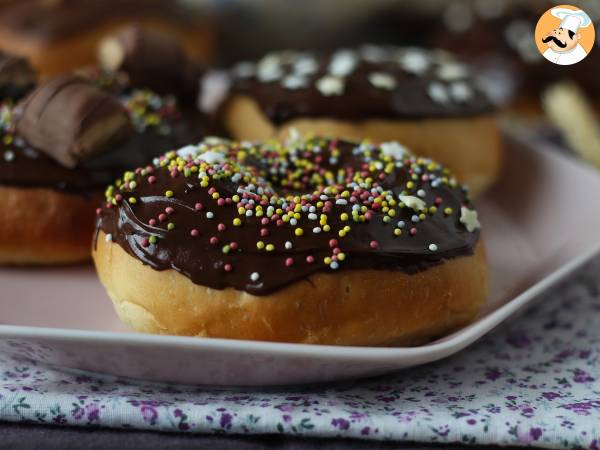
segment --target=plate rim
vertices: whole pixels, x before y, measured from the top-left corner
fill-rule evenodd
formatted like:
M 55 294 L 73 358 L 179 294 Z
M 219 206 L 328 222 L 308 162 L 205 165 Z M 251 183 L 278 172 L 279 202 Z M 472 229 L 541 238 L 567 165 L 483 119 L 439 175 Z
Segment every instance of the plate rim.
M 540 294 L 589 261 L 600 252 L 600 241 L 588 249 L 556 269 L 548 275 L 490 313 L 467 326 L 438 341 L 415 347 L 382 347 L 322 345 L 201 337 L 147 334 L 132 332 L 122 332 L 14 325 L 0 324 L 0 340 L 17 339 L 27 339 L 50 340 L 66 342 L 92 342 L 139 346 L 153 345 L 168 348 L 215 350 L 240 353 L 267 354 L 274 356 L 346 359 L 383 362 L 403 358 L 417 358 L 423 362 L 429 362 L 454 353 L 472 344 L 536 298 Z M 560 164 L 568 164 L 599 178 L 600 174 L 583 162 L 556 151 L 559 147 L 550 143 L 537 141 L 528 134 L 525 129 L 512 129 L 506 133 L 512 138 L 528 146 L 528 151 L 545 152 L 544 157 L 561 160 Z

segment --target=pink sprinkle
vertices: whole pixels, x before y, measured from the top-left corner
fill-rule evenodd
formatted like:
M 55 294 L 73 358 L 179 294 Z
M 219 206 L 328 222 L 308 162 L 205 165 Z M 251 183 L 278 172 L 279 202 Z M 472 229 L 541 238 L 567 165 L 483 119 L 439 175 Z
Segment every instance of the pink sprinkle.
M 158 218 L 160 222 L 164 222 L 167 218 L 167 215 L 163 213 L 159 214 Z
M 219 198 L 217 201 L 217 205 L 220 206 L 226 205 L 225 204 L 225 199 L 223 198 Z
M 218 231 L 223 232 L 221 231 L 225 231 L 226 227 L 225 224 L 221 223 L 219 223 L 217 227 Z
M 215 187 L 211 187 L 208 191 L 208 194 L 211 195 L 216 192 L 216 191 Z
M 340 248 L 334 248 L 333 250 L 333 254 L 336 255 L 337 255 L 341 252 Z
M 190 233 L 192 235 L 190 236 L 197 237 L 200 233 L 199 234 L 199 230 L 196 229 L 192 229 Z
M 264 237 L 269 235 L 269 230 L 266 228 L 261 228 L 260 233 L 261 237 Z
M 276 225 L 279 227 L 283 226 L 284 224 L 283 220 L 279 219 L 278 221 L 277 219 Z
M 200 211 L 203 209 L 203 204 L 199 202 L 195 204 L 195 210 Z
M 154 184 L 156 181 L 157 180 L 155 176 L 152 175 L 148 177 L 148 181 L 150 184 Z
M 233 268 L 231 264 L 225 264 L 224 267 L 223 267 L 226 272 L 231 272 Z
M 314 257 L 310 255 L 309 254 L 306 258 L 306 262 L 310 264 L 312 264 L 314 261 Z
M 230 249 L 235 251 L 236 250 L 238 249 L 238 243 L 234 241 L 230 243 Z
M 335 239 L 331 239 L 329 242 L 329 246 L 332 248 L 334 248 L 338 246 L 338 241 Z
M 269 223 L 269 219 L 265 217 L 264 216 L 261 220 L 261 224 L 263 225 L 267 225 Z
M 148 247 L 150 244 L 149 240 L 146 238 L 145 238 L 141 241 L 141 245 L 144 247 Z
M 413 228 L 410 229 L 410 235 L 412 235 L 413 236 L 417 234 L 417 229 L 413 227 Z
M 117 202 L 121 202 L 123 198 L 121 194 L 117 194 L 115 197 L 115 199 Z
M 149 225 L 151 226 L 155 226 L 157 222 L 156 219 L 153 218 L 149 220 Z
M 209 239 L 209 243 L 212 245 L 217 245 L 219 243 L 219 239 L 216 237 L 214 236 Z
M 101 213 L 101 208 L 97 208 L 96 211 L 96 215 L 100 215 Z
M 436 197 L 435 201 L 434 202 L 436 206 L 439 206 L 443 201 L 444 200 L 440 197 Z
M 294 262 L 293 258 L 289 257 L 285 259 L 285 265 L 288 267 L 292 266 L 294 263 Z
M 370 247 L 373 249 L 377 249 L 378 247 L 379 246 L 377 241 L 374 240 L 370 242 Z
M 166 213 L 170 215 L 170 214 L 174 213 L 174 209 L 171 207 L 167 207 L 165 210 Z

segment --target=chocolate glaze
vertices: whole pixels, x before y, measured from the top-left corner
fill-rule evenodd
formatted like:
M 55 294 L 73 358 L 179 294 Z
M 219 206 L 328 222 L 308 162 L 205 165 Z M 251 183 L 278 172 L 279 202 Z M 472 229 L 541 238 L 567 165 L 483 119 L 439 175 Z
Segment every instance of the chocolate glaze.
M 429 160 L 406 156 L 387 173 L 377 170 L 369 174 L 376 180 L 372 188 L 380 188 L 397 200 L 402 192 L 417 195 L 429 207 L 436 203 L 439 210 L 426 212 L 426 220 L 412 221 L 416 212 L 408 206 L 398 207 L 392 221 L 385 224 L 383 208 L 368 207 L 370 219 L 356 223 L 352 218 L 352 205 L 370 201 L 368 195 L 357 203 L 340 204 L 342 186 L 337 196 L 331 192 L 325 196 L 334 203 L 326 210 L 318 207 L 319 197 L 313 196 L 295 224 L 290 221 L 277 224 L 276 217 L 240 215 L 234 196 L 246 189 L 257 193 L 261 188 L 269 199 L 279 199 L 293 191 L 311 193 L 322 183 L 317 176 L 331 170 L 335 176 L 341 168 L 352 179 L 352 173 L 360 173 L 369 157 L 362 150 L 370 148 L 373 165 L 382 160 L 379 150 L 366 144 L 360 148 L 356 143 L 314 140 L 300 146 L 299 152 L 273 153 L 271 143 L 259 148 L 246 145 L 201 145 L 195 156 L 178 161 L 173 154 L 165 156 L 160 163 L 125 177 L 122 185 L 107 194 L 107 202 L 97 218 L 97 229 L 135 258 L 156 270 L 174 269 L 197 284 L 217 289 L 232 288 L 256 295 L 268 295 L 314 273 L 351 269 L 373 269 L 398 270 L 412 274 L 455 257 L 471 254 L 479 238 L 478 228 L 469 232 L 461 222 L 461 206 L 470 204 L 467 195 L 451 178 L 450 184 L 440 182 L 448 173 Z M 217 166 L 202 166 L 199 160 L 207 158 L 205 151 L 229 153 L 232 158 Z M 259 179 L 246 181 L 233 179 L 235 171 L 220 177 L 222 168 L 236 167 L 236 157 L 243 175 Z M 203 188 L 196 173 L 211 170 L 218 174 Z M 320 213 L 326 213 L 331 230 L 314 233 L 314 226 L 320 226 Z M 186 164 L 188 169 L 200 165 L 197 172 L 179 172 L 168 165 L 169 161 L 176 166 Z M 257 249 L 257 241 L 275 245 L 272 251 Z M 333 256 L 337 250 L 345 255 L 334 263 L 323 259 Z M 400 220 L 406 222 L 400 236 L 394 234 Z M 338 233 L 347 224 L 352 230 L 341 237 Z M 412 187 L 405 184 L 420 171 Z M 310 205 L 316 206 L 316 217 L 310 215 Z M 214 192 L 218 193 L 224 204 L 220 206 Z M 303 228 L 304 235 L 295 235 L 297 228 Z M 339 149 L 339 156 L 332 155 L 331 149 Z M 261 199 L 248 193 L 247 200 Z M 350 220 L 343 220 L 342 213 L 350 214 Z M 233 225 L 236 218 L 241 220 L 241 226 Z M 307 150 L 319 146 L 320 153 Z M 132 180 L 137 184 L 132 188 L 127 183 Z M 313 263 L 307 262 L 307 257 L 315 258 Z M 413 226 L 417 233 L 413 236 L 410 231 Z M 225 254 L 224 245 L 231 245 Z M 218 238 L 218 244 L 210 239 Z
M 0 136 L 4 139 L 0 143 L 0 185 L 23 187 L 43 187 L 85 195 L 89 195 L 102 190 L 128 168 L 147 163 L 153 158 L 163 153 L 166 149 L 179 147 L 189 142 L 197 142 L 206 131 L 203 125 L 204 119 L 197 111 L 185 110 L 163 118 L 164 125 L 168 126 L 168 132 L 162 133 L 151 127 L 136 132 L 128 141 L 113 147 L 108 151 L 82 162 L 75 168 L 71 169 L 63 166 L 26 142 L 16 134 L 10 117 L 0 121 Z M 5 105 L 1 109 L 10 116 L 11 106 Z M 111 85 L 112 90 L 116 87 Z M 9 137 L 8 142 L 4 140 Z
M 182 103 L 195 103 L 197 99 L 201 67 L 189 58 L 183 46 L 177 38 L 167 33 L 146 29 L 136 26 L 126 26 L 107 37 L 99 46 L 100 62 L 106 71 L 126 73 L 132 86 L 143 86 L 160 94 L 176 95 Z
M 37 76 L 35 72 L 26 59 L 24 58 L 8 54 L 4 52 L 0 52 L 0 98 L 7 99 L 17 100 L 31 90 L 35 84 Z
M 488 97 L 475 86 L 465 67 L 448 54 L 414 48 L 404 48 L 367 46 L 354 52 L 357 64 L 349 73 L 342 76 L 346 85 L 342 95 L 325 95 L 316 87 L 317 80 L 331 73 L 330 65 L 336 53 L 316 55 L 289 51 L 267 55 L 253 69 L 250 65 L 234 67 L 231 95 L 241 94 L 253 98 L 272 122 L 279 125 L 288 120 L 299 117 L 327 117 L 353 120 L 378 119 L 419 119 L 437 117 L 471 116 L 487 113 L 493 109 Z M 300 59 L 314 58 L 317 64 L 314 72 L 301 77 L 306 81 L 306 87 L 292 88 L 284 87 L 286 76 L 303 72 L 294 69 Z M 469 99 L 454 100 L 450 95 L 448 101 L 435 100 L 429 93 L 432 83 L 439 85 L 449 93 L 452 85 L 458 83 L 469 90 Z M 396 86 L 390 89 L 375 87 L 367 77 L 373 73 L 383 73 L 395 79 Z M 461 73 L 450 77 L 440 75 L 440 70 L 450 67 L 459 69 Z M 273 68 L 273 60 L 279 60 L 280 74 Z M 261 67 L 267 70 L 261 81 Z M 419 68 L 418 63 L 426 64 L 426 68 Z

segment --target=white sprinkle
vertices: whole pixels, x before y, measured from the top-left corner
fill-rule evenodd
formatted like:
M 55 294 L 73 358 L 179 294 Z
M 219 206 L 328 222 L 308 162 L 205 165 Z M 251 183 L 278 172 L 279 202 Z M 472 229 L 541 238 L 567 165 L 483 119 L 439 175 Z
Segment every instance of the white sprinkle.
M 478 215 L 477 211 L 473 210 L 463 206 L 461 209 L 461 213 L 460 222 L 466 227 L 467 231 L 472 232 L 481 227 L 480 223 L 478 219 Z
M 407 155 L 411 155 L 407 148 L 395 141 L 391 141 L 389 142 L 384 142 L 380 144 L 380 148 L 382 152 L 385 156 L 390 156 L 395 159 L 398 160 L 404 159 Z
M 210 219 L 214 218 L 214 213 L 210 211 L 206 212 L 206 216 L 209 220 Z
M 312 231 L 313 231 L 314 234 L 317 234 L 321 232 L 322 231 L 320 227 L 314 227 Z
M 289 220 L 291 221 L 289 221 L 292 226 L 298 225 L 297 224 L 297 219 L 293 218 L 291 219 Z
M 449 101 L 449 97 L 448 92 L 446 88 L 442 83 L 436 82 L 432 82 L 428 88 L 428 94 L 431 99 L 435 102 L 441 104 L 447 104 Z
M 389 90 L 394 90 L 397 85 L 395 78 L 390 74 L 382 72 L 373 72 L 368 75 L 368 79 L 371 84 L 375 87 L 380 89 Z
M 293 71 L 296 75 L 305 76 L 315 74 L 318 70 L 318 64 L 315 58 L 311 56 L 305 56 L 300 58 L 294 63 L 293 67 Z
M 262 82 L 269 82 L 274 81 L 282 77 L 283 71 L 281 65 L 280 57 L 276 54 L 268 54 L 259 61 L 257 68 L 257 78 Z
M 197 159 L 204 161 L 209 164 L 223 163 L 225 160 L 225 155 L 222 153 L 210 150 L 205 152 L 198 155 Z
M 407 206 L 407 207 L 412 209 L 416 211 L 424 210 L 426 206 L 426 204 L 424 201 L 417 197 L 408 195 L 399 195 L 399 200 Z
M 405 71 L 418 75 L 420 75 L 427 71 L 431 63 L 430 59 L 426 53 L 422 51 L 413 49 L 406 52 L 401 55 L 400 60 L 400 64 Z
M 347 205 L 347 200 L 343 199 L 337 199 L 335 203 L 337 205 Z
M 245 214 L 247 218 L 248 217 L 254 216 L 253 215 L 253 211 L 251 210 L 246 210 Z
M 462 64 L 455 62 L 449 62 L 441 65 L 437 70 L 437 76 L 441 79 L 445 81 L 453 81 L 466 78 L 468 76 L 469 72 L 466 66 Z
M 257 272 L 252 272 L 250 276 L 251 281 L 255 282 L 259 280 L 260 278 L 260 274 Z
M 193 145 L 187 145 L 177 150 L 178 157 L 179 156 L 183 158 L 186 158 L 191 155 L 193 156 L 198 150 L 198 147 Z
M 454 101 L 458 103 L 462 103 L 467 102 L 473 97 L 473 92 L 470 86 L 465 82 L 455 82 L 450 85 L 450 95 Z
M 404 228 L 405 226 L 405 222 L 401 220 L 397 223 L 397 226 L 400 228 Z
M 291 241 L 286 241 L 284 245 L 285 247 L 285 249 L 292 249 L 293 245 L 292 245 Z
M 110 233 L 105 235 L 105 242 L 110 243 L 113 241 L 112 233 L 111 235 Z
M 330 265 L 330 268 L 334 270 L 337 270 L 339 267 L 339 265 L 337 261 L 332 261 Z
M 309 213 L 308 216 L 309 219 L 312 220 L 316 220 L 318 219 L 318 215 L 314 213 Z
M 4 160 L 7 162 L 11 162 L 15 159 L 15 155 L 13 151 L 9 150 L 8 150 L 4 152 Z
M 411 218 L 411 221 L 414 223 L 418 223 L 420 220 L 418 216 L 417 215 L 413 215 Z
M 432 243 L 433 244 L 430 244 L 428 248 L 429 248 L 430 251 L 435 252 L 438 250 L 438 246 L 436 244 Z
M 321 78 L 316 82 L 316 86 L 319 91 L 325 96 L 342 95 L 344 91 L 344 79 L 339 77 L 335 76 L 328 75 Z
M 417 196 L 422 198 L 426 196 L 426 192 L 422 189 L 419 189 L 417 192 Z
M 286 88 L 291 90 L 295 90 L 304 88 L 308 86 L 308 79 L 298 75 L 293 74 L 289 75 L 282 80 L 282 85 Z
M 329 73 L 334 76 L 343 77 L 349 75 L 353 71 L 359 61 L 355 52 L 351 50 L 339 50 L 333 54 L 331 61 L 329 65 Z

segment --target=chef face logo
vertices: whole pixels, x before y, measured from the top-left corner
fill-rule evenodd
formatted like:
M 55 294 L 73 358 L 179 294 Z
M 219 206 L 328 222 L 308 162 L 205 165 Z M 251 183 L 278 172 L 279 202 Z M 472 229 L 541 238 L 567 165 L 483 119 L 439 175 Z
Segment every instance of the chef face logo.
M 561 5 L 550 9 L 544 13 L 538 22 L 535 32 L 535 39 L 539 52 L 550 62 L 560 65 L 572 65 L 584 59 L 592 49 L 595 38 L 594 25 L 586 12 L 576 7 L 568 5 Z

